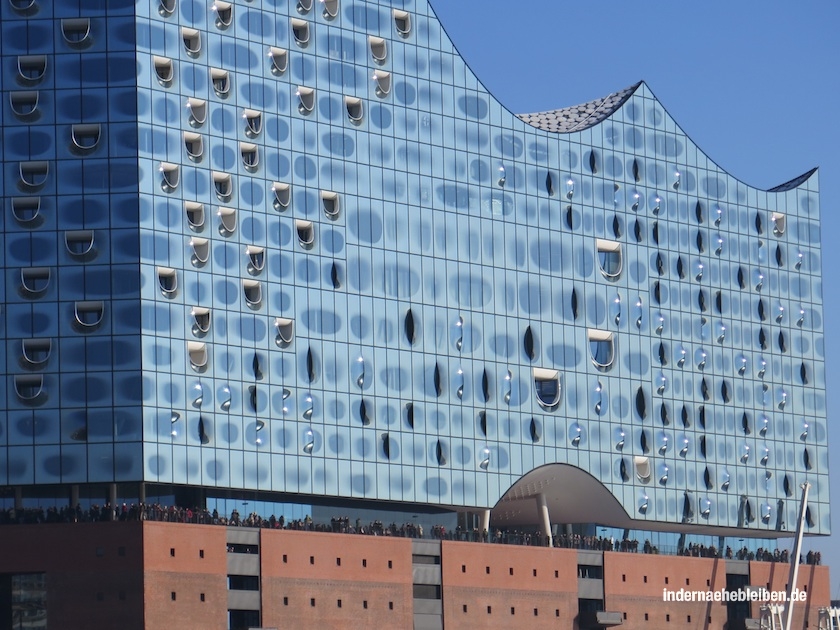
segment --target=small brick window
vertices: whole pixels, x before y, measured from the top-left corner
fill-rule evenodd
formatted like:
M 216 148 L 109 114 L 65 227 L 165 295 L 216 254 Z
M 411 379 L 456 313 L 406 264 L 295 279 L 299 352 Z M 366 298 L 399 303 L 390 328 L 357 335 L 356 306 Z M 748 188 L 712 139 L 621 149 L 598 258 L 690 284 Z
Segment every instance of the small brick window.
M 489 604 L 487 607 L 487 614 L 492 614 L 492 608 Z
M 310 556 L 310 558 L 309 560 L 311 565 L 313 565 L 315 564 L 315 560 L 314 556 Z
M 685 583 L 686 581 L 686 585 L 690 585 L 690 579 L 688 578 L 686 578 Z
M 342 558 L 338 557 L 336 559 L 336 566 L 341 566 L 341 559 Z
M 710 579 L 707 579 L 706 582 L 707 586 L 710 586 Z
M 511 615 L 515 615 L 515 607 L 511 607 L 510 611 L 511 613 Z
M 627 618 L 627 614 L 625 611 L 623 614 L 623 619 L 626 620 Z
M 389 610 L 393 610 L 394 609 L 394 605 L 393 601 L 389 601 Z
M 343 600 L 339 599 L 337 601 L 337 608 L 341 608 L 342 606 L 342 601 Z
M 205 593 L 200 593 L 200 601 L 205 603 L 206 599 Z
M 668 585 L 669 583 L 669 579 L 666 575 L 665 580 L 665 584 Z
M 468 612 L 468 606 L 465 604 L 463 604 L 462 609 L 463 607 L 463 612 L 466 613 Z
M 650 620 L 649 619 L 649 617 L 648 613 L 644 613 L 645 622 L 646 621 Z
M 202 550 L 201 548 L 199 551 L 199 557 L 203 559 L 205 557 L 203 548 Z
M 171 593 L 171 599 L 172 601 L 176 601 L 176 592 L 174 591 L 172 592 Z
M 559 578 L 559 571 L 557 570 L 554 571 L 554 576 L 555 578 Z
M 366 559 L 362 559 L 362 565 L 365 569 L 367 566 L 367 561 Z
M 648 582 L 648 579 L 646 575 L 644 576 L 643 577 L 643 582 L 646 583 Z
M 535 617 L 538 616 L 538 609 L 536 608 L 533 609 L 534 615 Z
M 626 582 L 626 574 L 622 574 L 622 582 Z
M 490 568 L 488 565 L 486 568 L 486 574 L 490 574 Z
M 666 622 L 670 622 L 670 614 L 666 614 Z
M 560 617 L 560 611 L 559 609 L 555 609 L 555 615 L 556 617 Z
M 316 602 L 315 598 L 311 598 L 310 601 L 310 606 L 315 608 Z
M 363 602 L 363 608 L 366 609 L 368 608 L 368 602 L 369 601 L 365 600 Z
M 287 554 L 283 554 L 282 558 L 282 562 L 287 564 L 288 560 Z
M 462 573 L 466 573 L 466 565 L 462 565 L 461 569 L 462 571 Z
M 533 569 L 533 577 L 537 577 L 537 569 Z
M 289 602 L 288 597 L 284 597 L 283 600 L 283 605 L 287 607 Z
M 170 548 L 170 555 L 171 557 L 175 557 L 175 548 Z
M 514 574 L 514 570 L 511 566 L 511 568 L 509 568 L 509 573 L 512 577 Z
M 687 615 L 687 623 L 690 623 L 691 621 L 691 615 Z
M 393 564 L 392 560 L 388 560 L 388 568 L 391 569 L 393 568 Z

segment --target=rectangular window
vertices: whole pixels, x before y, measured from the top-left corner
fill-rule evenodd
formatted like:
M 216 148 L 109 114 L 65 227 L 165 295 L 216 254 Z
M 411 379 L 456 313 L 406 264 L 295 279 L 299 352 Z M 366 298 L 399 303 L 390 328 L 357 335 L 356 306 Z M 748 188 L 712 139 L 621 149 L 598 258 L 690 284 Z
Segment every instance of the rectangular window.
M 363 568 L 365 568 L 367 567 L 367 563 L 366 559 L 362 559 L 362 564 Z
M 284 606 L 288 606 L 288 597 L 284 597 L 283 600 L 283 604 Z
M 204 551 L 205 550 L 201 549 L 199 551 L 199 557 L 203 559 L 204 557 Z
M 394 605 L 393 601 L 389 601 L 389 610 L 393 610 L 394 609 Z
M 230 590 L 259 591 L 259 577 L 250 575 L 228 575 L 228 589 Z
M 578 567 L 578 577 L 586 579 L 603 579 L 603 567 L 598 565 L 588 565 L 580 564 Z
M 341 559 L 342 558 L 338 557 L 336 559 L 336 566 L 341 566 Z
M 413 595 L 414 599 L 441 600 L 441 585 L 415 584 L 413 586 Z
M 175 548 L 170 548 L 170 555 L 171 557 L 175 557 Z
M 337 601 L 337 608 L 341 608 L 342 606 L 342 601 L 343 600 L 339 599 Z
M 287 554 L 283 554 L 282 558 L 282 562 L 284 563 L 288 563 Z
M 369 601 L 365 600 L 363 602 L 363 608 L 366 609 L 368 608 L 368 602 Z
M 417 554 L 412 554 L 412 563 L 414 564 L 435 565 L 439 565 L 441 561 L 440 556 L 433 555 Z
M 205 602 L 206 600 L 205 593 L 200 593 L 200 600 L 201 602 Z
M 315 560 L 314 556 L 310 556 L 310 558 L 309 560 L 311 565 L 313 565 L 315 564 Z
M 310 601 L 310 605 L 311 607 L 315 607 L 316 606 L 316 602 L 315 598 L 311 598 Z
M 172 601 L 176 601 L 176 592 L 172 591 L 174 592 L 171 592 L 171 599 Z

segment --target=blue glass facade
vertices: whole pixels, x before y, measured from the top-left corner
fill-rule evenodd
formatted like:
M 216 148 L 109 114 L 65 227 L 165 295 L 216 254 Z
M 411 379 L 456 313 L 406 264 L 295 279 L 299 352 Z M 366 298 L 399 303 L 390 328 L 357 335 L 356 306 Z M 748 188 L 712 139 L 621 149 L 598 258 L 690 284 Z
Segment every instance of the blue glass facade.
M 667 523 L 771 533 L 795 523 L 799 483 L 812 482 L 808 531 L 829 533 L 825 394 L 817 174 L 811 173 L 768 192 L 751 188 L 720 169 L 685 135 L 644 83 L 579 107 L 519 117 L 497 103 L 459 57 L 425 0 L 311 0 L 79 2 L 13 0 L 2 4 L 3 268 L 4 391 L 0 392 L 0 486 L 133 482 L 490 509 L 526 474 L 547 464 L 568 464 L 592 475 L 641 528 Z

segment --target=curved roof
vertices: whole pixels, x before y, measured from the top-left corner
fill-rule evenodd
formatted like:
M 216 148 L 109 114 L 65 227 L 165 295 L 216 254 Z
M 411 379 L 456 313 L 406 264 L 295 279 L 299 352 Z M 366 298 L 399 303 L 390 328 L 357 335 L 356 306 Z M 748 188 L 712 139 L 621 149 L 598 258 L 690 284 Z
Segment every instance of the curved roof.
M 517 115 L 522 120 L 532 126 L 545 131 L 560 133 L 569 133 L 584 130 L 605 120 L 624 104 L 642 83 L 641 81 L 625 89 L 615 92 L 601 98 L 581 104 L 565 108 L 543 112 Z

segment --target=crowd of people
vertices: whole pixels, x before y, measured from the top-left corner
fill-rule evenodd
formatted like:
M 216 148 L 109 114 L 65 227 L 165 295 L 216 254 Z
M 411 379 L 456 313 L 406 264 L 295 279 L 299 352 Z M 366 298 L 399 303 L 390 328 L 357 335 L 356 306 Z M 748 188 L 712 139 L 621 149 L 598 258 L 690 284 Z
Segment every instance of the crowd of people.
M 286 520 L 283 515 L 265 518 L 253 511 L 243 518 L 235 508 L 228 517 L 215 510 L 148 503 L 112 505 L 107 503 L 101 506 L 95 503 L 85 510 L 80 505 L 63 507 L 8 509 L 0 512 L 0 524 L 73 523 L 107 521 L 153 521 L 338 533 L 414 538 L 424 538 L 427 534 L 421 524 L 413 522 L 385 524 L 378 519 L 365 524 L 358 518 L 353 521 L 345 516 L 331 518 L 329 523 L 315 523 L 309 514 L 302 519 Z M 433 525 L 427 535 L 432 539 L 548 547 L 548 538 L 541 533 L 505 529 L 485 530 L 456 528 L 450 531 L 444 525 Z M 712 545 L 692 543 L 676 553 L 684 556 L 789 563 L 789 551 L 777 549 L 773 551 L 761 548 L 751 552 L 747 547 L 734 551 L 728 545 L 723 553 Z M 551 542 L 554 547 L 575 549 L 639 553 L 639 542 L 635 539 L 600 536 L 588 536 L 565 532 L 554 536 Z M 821 564 L 821 553 L 810 551 L 799 562 L 814 565 Z M 642 554 L 657 554 L 661 551 L 646 539 L 642 546 Z

